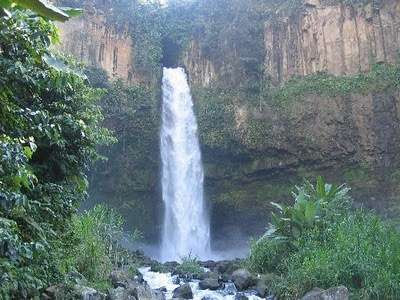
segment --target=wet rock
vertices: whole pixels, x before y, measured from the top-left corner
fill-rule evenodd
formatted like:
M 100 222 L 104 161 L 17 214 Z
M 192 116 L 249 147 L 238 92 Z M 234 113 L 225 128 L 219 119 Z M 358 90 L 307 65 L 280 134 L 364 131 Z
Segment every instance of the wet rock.
M 215 266 L 212 270 L 213 271 L 218 273 L 224 276 L 229 276 L 236 270 L 241 268 L 241 264 L 242 260 L 236 259 L 237 260 L 232 260 L 230 261 L 226 260 L 217 262 Z
M 79 285 L 75 285 L 74 288 L 73 294 L 77 299 L 88 300 L 104 300 L 106 299 L 106 295 L 102 293 L 101 293 L 94 289 L 89 287 Z
M 178 284 L 179 285 L 181 281 L 179 277 L 180 276 L 172 276 L 172 280 L 173 284 Z
M 201 280 L 207 279 L 209 278 L 213 278 L 218 280 L 220 279 L 220 275 L 218 273 L 212 272 L 205 272 L 201 274 L 198 279 Z
M 232 281 L 232 275 L 230 274 L 225 273 L 221 275 L 221 278 L 223 282 L 227 282 Z
M 109 277 L 113 287 L 115 288 L 120 287 L 126 287 L 127 283 L 127 281 L 129 281 L 130 277 L 128 273 L 122 270 L 115 270 L 113 271 L 112 271 Z
M 118 287 L 114 289 L 111 289 L 108 294 L 108 300 L 136 300 L 135 296 L 130 294 L 129 295 L 129 291 L 122 287 Z
M 251 286 L 255 283 L 255 281 L 253 277 L 249 271 L 245 269 L 241 269 L 234 271 L 232 275 L 232 279 L 236 287 L 239 291 L 241 291 L 245 290 Z
M 257 282 L 255 289 L 259 297 L 264 298 L 268 295 L 268 287 L 264 280 L 260 279 L 258 279 Z
M 216 290 L 220 288 L 221 286 L 221 285 L 218 280 L 218 278 L 214 278 L 210 277 L 211 278 L 207 278 L 199 282 L 199 288 L 203 290 L 207 289 L 212 290 Z
M 161 287 L 157 289 L 156 290 L 156 291 L 165 292 L 167 292 L 167 288 L 165 287 Z
M 224 287 L 223 294 L 226 295 L 234 295 L 237 291 L 237 290 L 234 284 L 230 282 L 228 283 L 226 283 Z
M 189 284 L 187 283 L 181 286 L 176 288 L 173 292 L 173 298 L 191 299 L 193 298 L 193 295 L 192 290 Z
M 218 298 L 216 297 L 208 296 L 204 296 L 204 298 L 203 296 L 201 300 L 218 300 Z
M 233 261 L 220 261 L 216 263 L 214 268 L 216 272 L 220 273 L 221 274 L 226 273 L 231 268 L 232 262 Z
M 151 289 L 147 283 L 139 283 L 138 281 L 132 280 L 128 282 L 127 287 L 127 291 L 129 295 L 133 295 L 134 296 L 136 300 L 146 300 L 150 299 L 159 300 L 164 300 L 164 295 L 161 291 L 153 290 Z
M 42 298 L 45 299 L 62 299 L 65 293 L 65 287 L 62 285 L 53 285 L 55 286 L 48 287 L 44 292 L 42 295 Z
M 217 263 L 217 262 L 211 260 L 207 260 L 209 261 L 200 262 L 200 265 L 205 268 L 212 269 L 210 270 L 214 269 Z
M 338 286 L 340 287 L 334 287 L 327 290 L 323 290 L 318 288 L 316 288 L 309 292 L 300 299 L 303 300 L 348 300 L 349 298 L 349 293 L 347 288 L 343 286 Z
M 248 300 L 248 297 L 246 295 L 239 293 L 235 295 L 235 300 Z

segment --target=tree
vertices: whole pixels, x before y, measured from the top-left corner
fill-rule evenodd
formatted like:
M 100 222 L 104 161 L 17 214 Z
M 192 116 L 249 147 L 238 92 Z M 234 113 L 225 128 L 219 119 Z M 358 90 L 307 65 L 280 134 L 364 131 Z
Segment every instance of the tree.
M 29 9 L 44 17 L 54 20 L 64 22 L 68 20 L 72 17 L 79 15 L 83 12 L 81 9 L 65 7 L 58 8 L 48 2 L 44 0 L 0 0 L 0 7 L 3 9 L 7 9 L 11 8 L 15 6 L 19 6 L 26 9 Z

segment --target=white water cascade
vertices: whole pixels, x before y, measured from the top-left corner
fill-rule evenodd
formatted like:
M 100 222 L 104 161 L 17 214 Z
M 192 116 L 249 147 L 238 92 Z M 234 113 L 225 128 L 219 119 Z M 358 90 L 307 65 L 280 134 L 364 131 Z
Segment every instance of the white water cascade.
M 182 68 L 164 68 L 162 86 L 163 95 L 161 141 L 162 177 L 162 195 L 165 208 L 163 234 L 162 232 L 161 261 L 179 261 L 182 257 L 190 255 L 195 256 L 200 259 L 208 259 L 210 252 L 210 230 L 209 221 L 203 198 L 203 171 L 197 131 L 197 124 L 193 109 L 193 104 L 186 75 Z

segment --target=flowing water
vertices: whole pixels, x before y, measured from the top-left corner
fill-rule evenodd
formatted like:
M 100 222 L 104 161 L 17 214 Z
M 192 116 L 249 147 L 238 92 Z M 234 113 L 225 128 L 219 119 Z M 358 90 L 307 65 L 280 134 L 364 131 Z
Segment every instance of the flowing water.
M 205 207 L 203 196 L 203 171 L 197 131 L 197 124 L 193 109 L 193 103 L 186 75 L 182 68 L 164 68 L 162 86 L 163 95 L 161 141 L 162 177 L 162 194 L 165 210 L 161 250 L 161 261 L 179 260 L 185 256 L 191 255 L 203 259 L 208 259 L 210 254 L 210 232 L 209 219 Z
M 213 291 L 207 289 L 202 291 L 199 287 L 199 280 L 193 280 L 189 282 L 193 293 L 193 300 L 201 300 L 205 299 L 216 300 L 228 300 L 243 299 L 243 298 L 236 296 L 240 295 L 247 296 L 244 299 L 253 300 L 270 299 L 274 299 L 273 297 L 261 298 L 255 295 L 255 291 L 250 291 L 238 293 L 236 287 L 232 282 L 228 283 L 225 283 L 224 287 L 218 290 Z M 177 275 L 171 275 L 171 273 L 162 273 L 154 272 L 150 271 L 150 267 L 144 267 L 139 269 L 139 271 L 142 275 L 144 279 L 152 289 L 156 289 L 163 288 L 165 289 L 164 295 L 166 300 L 170 300 L 173 299 L 173 290 L 181 285 L 175 283 L 176 281 Z

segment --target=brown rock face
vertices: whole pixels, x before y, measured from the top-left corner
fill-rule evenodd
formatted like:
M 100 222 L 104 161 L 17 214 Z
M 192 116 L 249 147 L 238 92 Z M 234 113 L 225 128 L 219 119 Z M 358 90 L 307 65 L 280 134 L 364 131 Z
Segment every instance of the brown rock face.
M 65 23 L 58 24 L 60 31 L 61 38 L 60 51 L 70 54 L 90 66 L 101 68 L 105 69 L 111 79 L 120 78 L 128 82 L 133 82 L 137 80 L 132 66 L 133 52 L 133 43 L 127 31 L 122 32 L 116 30 L 115 26 L 106 23 L 105 18 L 101 13 L 95 14 L 86 13 L 83 17 L 73 19 Z
M 343 75 L 354 74 L 368 70 L 371 64 L 377 62 L 387 62 L 394 63 L 398 57 L 400 22 L 400 2 L 395 0 L 386 0 L 380 9 L 374 8 L 371 4 L 354 8 L 346 5 L 322 6 L 316 1 L 312 1 L 315 5 L 307 5 L 304 13 L 295 15 L 281 19 L 274 23 L 265 23 L 265 47 L 266 55 L 265 68 L 276 84 L 287 80 L 294 75 L 302 76 L 322 71 L 337 75 Z
M 384 62 L 393 63 L 397 61 L 400 42 L 400 0 L 390 0 L 382 1 L 381 7 L 376 7 L 371 4 L 352 6 L 342 4 L 328 5 L 319 0 L 307 0 L 302 10 L 294 12 L 289 15 L 278 15 L 264 24 L 264 49 L 265 53 L 264 66 L 264 72 L 272 81 L 276 85 L 283 83 L 293 76 L 303 76 L 319 72 L 325 72 L 335 75 L 346 75 L 355 74 L 369 70 L 370 66 L 375 63 Z M 192 83 L 208 87 L 212 81 L 220 81 L 229 66 L 216 67 L 221 63 L 209 59 L 202 53 L 196 41 L 193 41 L 184 57 L 183 63 L 187 68 Z M 231 61 L 238 61 L 242 58 L 238 56 Z M 234 57 L 235 52 L 228 55 Z M 230 73 L 231 77 L 237 75 Z

